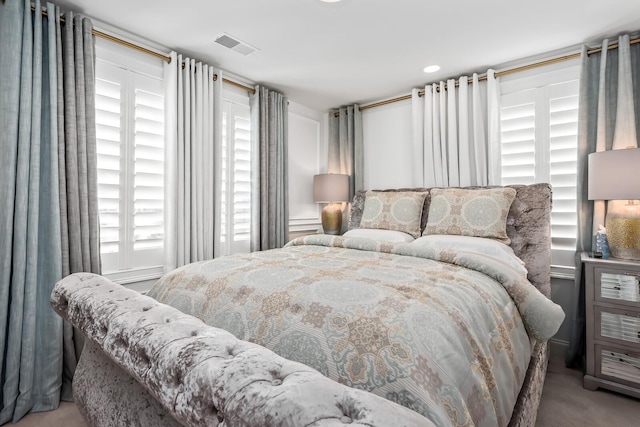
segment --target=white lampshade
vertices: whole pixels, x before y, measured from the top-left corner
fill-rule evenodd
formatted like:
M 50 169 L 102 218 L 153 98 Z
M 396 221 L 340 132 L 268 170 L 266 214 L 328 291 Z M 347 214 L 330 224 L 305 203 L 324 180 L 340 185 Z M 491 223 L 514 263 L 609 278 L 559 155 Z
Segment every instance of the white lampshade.
M 640 205 L 634 201 L 640 199 L 640 148 L 630 148 L 593 153 L 589 155 L 588 192 L 588 198 L 592 200 L 608 200 L 607 213 L 605 222 L 607 239 L 612 257 L 625 259 L 640 260 Z
M 640 200 L 640 148 L 629 149 L 611 150 L 589 154 L 588 159 L 588 200 Z
M 314 200 L 316 203 L 349 202 L 349 175 L 343 174 L 320 174 L 314 176 Z

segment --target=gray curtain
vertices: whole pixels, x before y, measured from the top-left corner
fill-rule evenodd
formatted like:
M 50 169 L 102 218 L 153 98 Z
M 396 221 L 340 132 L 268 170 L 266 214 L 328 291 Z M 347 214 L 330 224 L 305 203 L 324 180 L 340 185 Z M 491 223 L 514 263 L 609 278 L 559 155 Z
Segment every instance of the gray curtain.
M 288 241 L 288 155 L 287 151 L 288 139 L 288 102 L 285 96 L 277 92 L 257 85 L 255 93 L 251 98 L 252 134 L 253 147 L 252 154 L 252 188 L 251 219 L 251 251 L 256 251 L 282 247 Z
M 345 106 L 329 111 L 328 161 L 328 173 L 349 174 L 349 197 L 351 201 L 357 191 L 364 189 L 364 161 L 362 116 L 358 104 Z M 348 226 L 348 220 L 350 213 L 350 203 L 343 210 L 343 216 L 341 233 L 345 232 Z
M 77 353 L 72 330 L 50 307 L 49 299 L 53 285 L 65 275 L 77 271 L 100 272 L 95 174 L 94 65 L 93 40 L 90 21 L 67 14 L 65 27 L 61 27 L 58 8 L 47 3 L 47 17 L 32 13 L 30 1 L 8 0 L 0 4 L 0 122 L 3 130 L 0 134 L 0 314 L 0 399 L 2 403 L 0 422 L 16 421 L 30 411 L 37 412 L 56 408 L 62 395 L 70 398 L 70 381 L 74 371 Z M 35 1 L 35 10 L 40 11 L 41 2 Z
M 629 45 L 629 36 L 623 35 L 618 39 L 619 49 L 606 50 L 610 40 L 604 40 L 601 52 L 587 55 L 587 47 L 583 47 L 580 87 L 580 103 L 579 108 L 577 193 L 578 213 L 578 236 L 576 252 L 576 271 L 573 295 L 574 303 L 570 346 L 565 362 L 569 368 L 581 363 L 584 355 L 585 343 L 585 308 L 584 303 L 585 291 L 584 272 L 580 260 L 580 252 L 592 250 L 592 238 L 599 224 L 604 225 L 606 207 L 603 201 L 588 201 L 588 167 L 587 158 L 590 153 L 614 149 L 624 149 L 632 141 L 638 144 L 636 129 L 640 129 L 640 115 L 634 112 L 640 108 L 640 44 Z
M 364 163 L 362 115 L 358 105 L 354 105 L 341 107 L 338 109 L 329 111 L 328 167 L 328 173 L 333 173 L 348 174 L 350 177 L 350 199 L 352 199 L 356 192 L 363 189 L 364 175 L 363 167 Z
M 93 25 L 90 19 L 68 12 L 64 16 L 65 25 L 61 25 L 60 19 L 56 19 L 57 91 L 58 151 L 62 262 L 62 277 L 78 272 L 101 273 L 97 184 L 97 164 L 95 110 L 95 57 Z M 71 384 L 76 365 L 84 343 L 84 337 L 65 320 L 63 326 L 64 356 L 61 399 L 73 400 Z M 54 16 L 59 17 L 60 13 L 57 9 Z

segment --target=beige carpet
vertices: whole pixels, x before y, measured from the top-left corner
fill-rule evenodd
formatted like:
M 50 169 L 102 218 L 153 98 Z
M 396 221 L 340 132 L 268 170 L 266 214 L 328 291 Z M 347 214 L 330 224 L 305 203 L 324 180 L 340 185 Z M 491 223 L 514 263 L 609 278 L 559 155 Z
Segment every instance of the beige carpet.
M 536 427 L 623 427 L 640 426 L 640 400 L 620 394 L 600 389 L 594 392 L 582 388 L 582 371 L 564 368 L 564 347 L 551 345 L 551 357 L 546 376 L 541 403 L 538 412 Z
M 541 403 L 538 414 L 538 421 L 535 427 L 613 427 L 640 426 L 640 400 L 615 393 L 601 390 L 594 392 L 589 391 L 582 388 L 582 371 L 565 369 L 564 364 L 564 347 L 552 346 L 552 352 Z M 54 411 L 41 413 L 29 414 L 16 424 L 17 427 L 87 427 L 74 403 L 62 402 L 60 408 Z
M 87 424 L 82 417 L 74 403 L 66 402 L 62 402 L 57 410 L 48 412 L 32 413 L 27 415 L 15 424 L 5 424 L 6 427 L 12 426 L 27 427 L 87 427 Z

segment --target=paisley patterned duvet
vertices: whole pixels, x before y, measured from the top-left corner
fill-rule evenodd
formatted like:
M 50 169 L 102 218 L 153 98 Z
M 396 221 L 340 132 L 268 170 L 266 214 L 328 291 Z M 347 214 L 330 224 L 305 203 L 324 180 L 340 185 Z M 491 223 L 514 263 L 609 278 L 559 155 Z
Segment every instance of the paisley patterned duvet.
M 154 298 L 200 318 L 208 324 L 228 330 L 241 339 L 261 344 L 282 356 L 308 365 L 336 381 L 377 394 L 419 412 L 439 426 L 502 426 L 508 423 L 530 359 L 530 336 L 544 341 L 555 333 L 564 316 L 561 309 L 546 298 L 509 266 L 480 255 L 406 244 L 385 244 L 366 239 L 325 236 L 310 236 L 294 240 L 282 249 L 226 257 L 188 265 L 165 275 L 148 294 Z

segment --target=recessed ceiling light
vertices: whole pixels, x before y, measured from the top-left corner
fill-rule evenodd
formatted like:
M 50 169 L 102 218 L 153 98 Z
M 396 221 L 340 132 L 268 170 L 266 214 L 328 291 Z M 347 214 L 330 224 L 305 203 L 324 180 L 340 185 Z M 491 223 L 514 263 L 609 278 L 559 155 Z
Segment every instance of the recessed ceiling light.
M 426 73 L 432 73 L 438 71 L 440 68 L 440 66 L 436 65 L 431 65 L 426 67 L 422 70 Z

